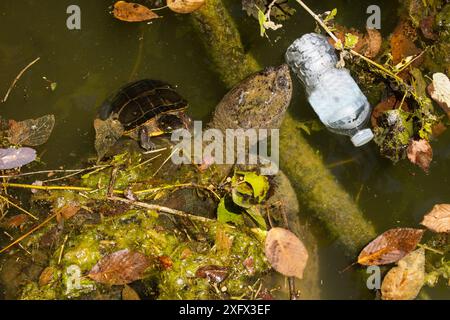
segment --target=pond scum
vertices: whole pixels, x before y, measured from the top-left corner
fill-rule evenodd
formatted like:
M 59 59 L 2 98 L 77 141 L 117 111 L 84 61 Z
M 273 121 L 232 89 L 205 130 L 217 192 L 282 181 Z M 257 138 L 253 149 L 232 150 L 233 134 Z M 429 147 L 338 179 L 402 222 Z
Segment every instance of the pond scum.
M 176 166 L 169 161 L 171 149 L 141 154 L 135 141 L 122 141 L 114 155 L 92 167 L 69 172 L 62 170 L 24 173 L 4 171 L 1 197 L 3 209 L 12 206 L 24 213 L 9 219 L 2 214 L 2 228 L 20 227 L 9 245 L 0 250 L 0 280 L 6 298 L 33 299 L 320 299 L 319 254 L 315 233 L 326 232 L 328 239 L 337 240 L 343 254 L 360 265 L 356 276 L 365 282 L 363 266 L 383 266 L 384 281 L 379 291 L 382 299 L 416 299 L 424 285 L 434 286 L 442 279 L 448 283 L 450 277 L 449 248 L 448 244 L 450 205 L 437 205 L 421 222 L 428 229 L 402 228 L 391 229 L 380 235 L 324 164 L 321 158 L 301 134 L 299 121 L 287 111 L 280 132 L 281 173 L 270 178 L 260 175 L 256 167 L 232 168 L 228 166 Z M 450 6 L 442 1 L 402 1 L 400 24 L 387 41 L 368 29 L 366 34 L 334 24 L 335 10 L 320 16 L 316 15 L 301 1 L 295 1 L 311 14 L 346 60 L 346 64 L 375 108 L 372 120 L 381 154 L 396 162 L 407 158 L 427 171 L 433 154 L 429 142 L 448 121 L 437 105 L 447 112 L 448 105 L 436 98 L 436 85 L 430 88 L 427 84 L 435 73 L 449 74 L 449 36 Z M 169 8 L 176 12 L 187 11 L 219 78 L 229 90 L 248 77 L 261 75 L 262 67 L 252 55 L 245 52 L 236 23 L 221 0 L 207 0 L 203 5 L 187 8 Z M 36 146 L 45 143 L 55 123 L 48 117 L 13 123 L 1 120 L 3 147 Z M 263 36 L 274 28 L 272 11 L 276 2 L 254 1 L 265 6 L 266 10 L 257 12 Z M 54 185 L 16 183 L 12 180 L 48 173 L 65 175 L 53 179 Z M 26 209 L 10 196 L 17 189 L 31 189 L 30 208 Z M 114 13 L 121 20 L 132 21 L 124 3 L 115 6 Z M 142 19 L 154 19 L 156 14 L 147 8 L 133 6 Z M 39 137 L 38 141 L 19 139 L 20 135 Z M 310 218 L 299 214 L 299 206 L 310 213 Z M 36 123 L 46 129 L 36 135 Z M 406 280 L 399 279 L 399 275 L 407 275 Z M 384 100 L 387 91 L 391 96 Z

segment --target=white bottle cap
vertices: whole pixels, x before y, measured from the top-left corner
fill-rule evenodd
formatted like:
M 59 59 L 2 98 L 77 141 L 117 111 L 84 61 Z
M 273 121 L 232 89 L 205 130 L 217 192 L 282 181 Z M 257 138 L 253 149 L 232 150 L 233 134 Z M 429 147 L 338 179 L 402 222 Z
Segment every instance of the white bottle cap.
M 371 129 L 366 129 L 359 131 L 354 135 L 351 138 L 351 140 L 355 147 L 359 147 L 364 145 L 371 141 L 374 137 L 374 135 Z

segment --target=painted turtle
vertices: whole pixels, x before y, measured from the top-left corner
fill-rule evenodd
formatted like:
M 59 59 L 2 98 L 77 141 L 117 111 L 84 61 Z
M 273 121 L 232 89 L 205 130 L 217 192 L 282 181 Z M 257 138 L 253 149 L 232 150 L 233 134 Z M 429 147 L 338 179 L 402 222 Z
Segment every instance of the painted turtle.
M 95 146 L 100 159 L 103 157 L 112 145 L 122 136 L 127 136 L 136 140 L 140 141 L 141 147 L 147 150 L 155 149 L 155 145 L 149 138 L 161 135 L 183 127 L 187 127 L 190 121 L 185 112 L 188 106 L 187 101 L 178 94 L 170 84 L 157 80 L 144 79 L 128 84 L 123 87 L 115 94 L 104 102 L 99 109 L 97 117 L 94 122 L 94 126 L 96 131 L 96 139 Z

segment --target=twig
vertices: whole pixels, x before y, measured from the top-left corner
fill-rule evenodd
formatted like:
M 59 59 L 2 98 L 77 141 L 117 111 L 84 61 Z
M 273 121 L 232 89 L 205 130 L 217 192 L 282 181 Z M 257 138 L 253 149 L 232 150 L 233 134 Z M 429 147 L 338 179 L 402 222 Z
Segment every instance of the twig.
M 14 175 L 0 175 L 0 178 L 5 178 L 12 179 L 27 176 L 43 174 L 56 173 L 76 173 L 76 174 L 91 170 L 97 169 L 100 168 L 105 168 L 111 166 L 109 165 L 101 165 L 99 166 L 94 166 L 89 168 L 79 169 L 69 169 L 65 170 L 61 169 L 49 170 L 45 170 L 32 172 L 22 173 Z M 49 181 L 51 180 L 46 180 Z
M 13 202 L 7 198 L 1 195 L 0 194 L 0 199 L 2 199 L 14 207 L 23 212 L 35 220 L 40 220 L 37 217 L 28 211 L 17 205 Z
M 123 202 L 133 206 L 144 208 L 149 210 L 153 210 L 159 212 L 169 214 L 176 216 L 204 222 L 211 223 L 216 221 L 205 217 L 195 215 L 178 210 L 158 205 L 145 203 L 144 202 L 134 201 L 123 198 L 113 196 L 108 198 L 109 200 Z
M 31 251 L 30 253 L 23 245 L 19 243 L 19 247 L 24 250 L 27 254 L 31 255 Z M 4 233 L 7 237 L 8 236 L 9 239 L 12 240 L 15 238 L 8 233 L 9 232 L 4 231 Z
M 107 197 L 109 197 L 113 196 L 114 192 L 114 188 L 118 173 L 119 168 L 120 167 L 116 166 L 111 170 L 110 179 L 108 185 L 107 193 Z
M 112 165 L 102 165 L 100 166 L 95 166 L 90 168 L 82 169 L 79 170 L 73 173 L 60 177 L 51 179 L 43 180 L 41 181 L 44 183 L 49 182 L 53 182 L 62 180 L 78 175 L 82 173 L 91 170 L 95 170 L 89 173 L 89 174 L 100 171 L 111 166 Z
M 25 72 L 33 65 L 40 60 L 40 57 L 38 57 L 30 63 L 19 73 L 10 86 L 4 97 L 2 101 L 2 103 L 6 102 L 12 90 L 15 86 L 18 81 Z
M 69 235 L 66 235 L 64 239 L 63 243 L 61 247 L 60 253 L 58 259 L 58 265 L 60 264 L 62 259 L 63 253 L 65 246 L 66 243 L 68 239 Z
M 211 193 L 219 200 L 222 198 L 215 192 L 215 191 L 210 188 L 206 186 L 199 185 L 194 183 L 184 183 L 182 184 L 169 185 L 165 186 L 152 188 L 133 192 L 136 195 L 148 193 L 151 193 L 163 190 L 179 188 L 196 188 L 205 190 Z
M 2 249 L 0 250 L 0 254 L 4 252 L 20 242 L 26 238 L 30 235 L 37 230 L 41 229 L 44 226 L 50 221 L 57 216 L 58 212 L 56 213 L 55 213 L 50 216 L 40 224 L 34 227 L 26 233 L 18 238 L 14 241 Z
M 350 159 L 341 160 L 327 165 L 326 166 L 327 169 L 330 169 L 344 165 L 358 161 L 354 158 L 350 158 Z
M 179 148 L 177 147 L 175 147 L 173 151 L 171 153 L 165 160 L 157 170 L 153 173 L 152 177 L 155 177 L 157 174 L 162 168 L 170 159 L 178 150 L 179 152 Z
M 436 253 L 440 255 L 444 255 L 444 252 L 438 250 L 423 244 L 418 244 L 418 246 L 426 250 Z

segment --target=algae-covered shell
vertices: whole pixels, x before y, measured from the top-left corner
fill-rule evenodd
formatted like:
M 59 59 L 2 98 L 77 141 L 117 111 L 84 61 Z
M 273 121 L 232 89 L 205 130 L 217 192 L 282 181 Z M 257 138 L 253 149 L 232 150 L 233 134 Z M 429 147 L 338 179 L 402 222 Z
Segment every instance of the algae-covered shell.
M 31 148 L 25 147 L 23 148 L 17 148 L 19 149 L 14 148 L 0 149 L 0 170 L 18 168 L 30 163 L 36 159 L 36 151 Z

